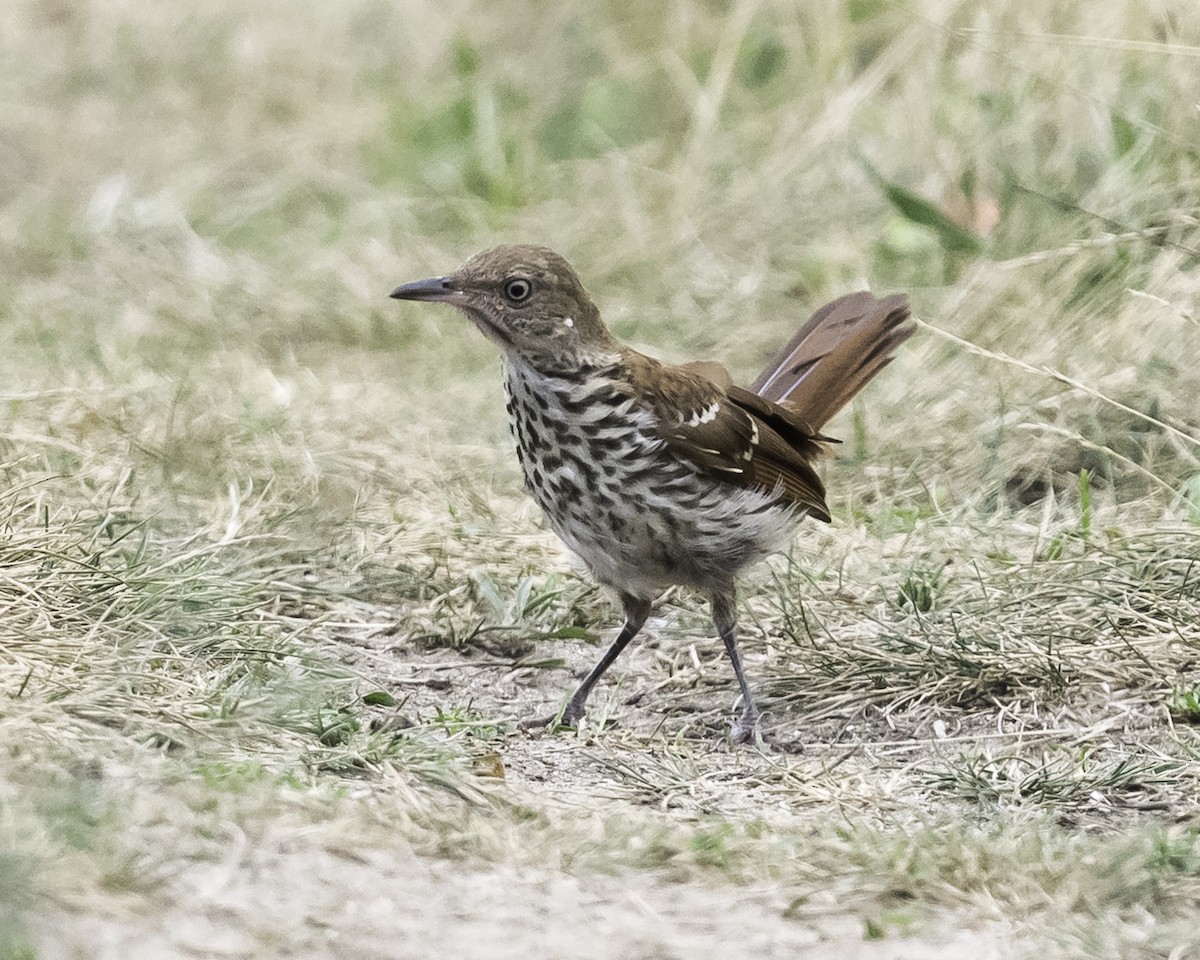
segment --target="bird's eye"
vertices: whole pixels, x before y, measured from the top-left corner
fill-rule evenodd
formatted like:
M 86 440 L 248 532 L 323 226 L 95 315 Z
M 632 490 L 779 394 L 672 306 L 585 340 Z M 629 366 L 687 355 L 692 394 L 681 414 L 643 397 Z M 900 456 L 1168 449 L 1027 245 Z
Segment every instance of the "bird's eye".
M 513 278 L 506 281 L 503 290 L 505 297 L 513 303 L 519 303 L 525 301 L 532 294 L 532 285 L 528 280 L 521 278 Z

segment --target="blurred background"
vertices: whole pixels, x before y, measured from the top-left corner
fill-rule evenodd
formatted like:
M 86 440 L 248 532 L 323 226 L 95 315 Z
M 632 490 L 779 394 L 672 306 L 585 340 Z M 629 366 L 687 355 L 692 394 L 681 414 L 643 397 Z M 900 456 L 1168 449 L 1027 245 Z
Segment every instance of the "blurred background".
M 492 350 L 454 314 L 388 302 L 394 283 L 450 270 L 472 252 L 500 241 L 545 242 L 571 259 L 618 335 L 669 360 L 718 358 L 746 380 L 815 305 L 855 287 L 909 291 L 918 316 L 953 337 L 925 332 L 840 425 L 842 460 L 888 462 L 905 497 L 1016 507 L 1076 486 L 1080 469 L 1127 501 L 1151 498 L 1157 510 L 1197 494 L 1197 171 L 1200 13 L 1192 3 L 1012 2 L 670 2 L 657 5 L 269 0 L 255 4 L 15 0 L 0 11 L 4 105 L 0 121 L 0 369 L 10 406 L 6 459 L 72 473 L 152 470 L 141 495 L 206 501 L 233 485 L 327 481 L 333 497 L 373 478 L 494 458 L 502 483 L 515 485 Z

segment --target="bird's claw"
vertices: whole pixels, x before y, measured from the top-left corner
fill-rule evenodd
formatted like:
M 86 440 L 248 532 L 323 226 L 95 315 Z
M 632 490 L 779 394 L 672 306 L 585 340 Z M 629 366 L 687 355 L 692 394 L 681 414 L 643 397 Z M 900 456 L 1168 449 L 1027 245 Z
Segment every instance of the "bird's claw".
M 572 710 L 570 704 L 565 708 L 545 716 L 528 718 L 519 722 L 518 729 L 527 731 L 548 729 L 552 732 L 564 729 L 571 729 L 577 726 L 582 716 L 582 711 Z
M 755 711 L 747 711 L 740 715 L 731 726 L 730 737 L 731 741 L 736 744 L 752 743 L 759 739 L 761 735 L 758 728 L 760 719 L 760 715 Z

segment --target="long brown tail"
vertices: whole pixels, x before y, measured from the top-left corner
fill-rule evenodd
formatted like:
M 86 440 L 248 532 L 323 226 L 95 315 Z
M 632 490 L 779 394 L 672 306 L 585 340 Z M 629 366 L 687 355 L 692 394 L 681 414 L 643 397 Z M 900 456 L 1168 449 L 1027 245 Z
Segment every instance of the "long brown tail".
M 880 299 L 865 291 L 843 296 L 816 311 L 759 376 L 751 388 L 757 394 L 792 410 L 817 431 L 829 420 L 893 358 L 894 351 L 915 332 L 915 325 L 904 325 L 910 314 L 907 298 L 899 293 Z

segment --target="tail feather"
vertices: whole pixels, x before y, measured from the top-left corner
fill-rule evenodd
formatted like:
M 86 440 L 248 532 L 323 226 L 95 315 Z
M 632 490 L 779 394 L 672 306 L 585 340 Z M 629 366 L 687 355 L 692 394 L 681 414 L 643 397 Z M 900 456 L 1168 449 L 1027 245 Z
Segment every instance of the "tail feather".
M 905 324 L 910 315 L 907 298 L 897 293 L 880 299 L 866 292 L 857 292 L 842 297 L 817 310 L 760 375 L 751 388 L 753 392 L 794 412 L 816 431 L 830 419 L 892 359 L 895 350 L 915 332 L 915 325 Z

